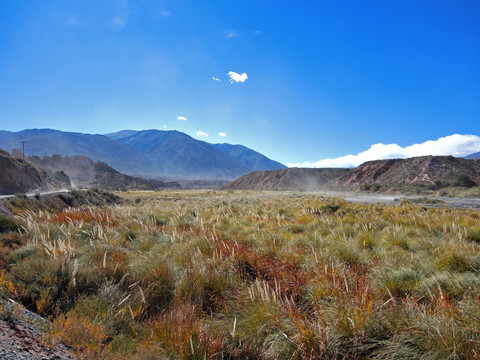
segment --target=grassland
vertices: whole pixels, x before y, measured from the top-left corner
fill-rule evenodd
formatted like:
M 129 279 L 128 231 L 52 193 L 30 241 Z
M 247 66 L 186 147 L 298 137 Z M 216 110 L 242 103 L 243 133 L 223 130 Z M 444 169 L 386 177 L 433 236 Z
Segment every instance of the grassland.
M 261 192 L 165 191 L 154 193 L 122 193 L 123 204 L 104 208 L 69 209 L 61 212 L 23 211 L 15 213 L 18 223 L 6 222 L 0 235 L 0 296 L 11 297 L 53 321 L 46 340 L 53 345 L 61 340 L 71 346 L 79 358 L 93 359 L 480 359 L 480 215 L 479 211 L 444 208 L 430 209 L 407 201 L 395 206 L 357 204 L 313 194 Z

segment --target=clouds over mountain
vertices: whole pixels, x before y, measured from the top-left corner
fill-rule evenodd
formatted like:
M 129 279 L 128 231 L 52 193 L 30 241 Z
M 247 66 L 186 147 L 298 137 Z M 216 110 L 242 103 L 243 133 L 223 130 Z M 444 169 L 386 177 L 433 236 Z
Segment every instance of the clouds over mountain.
M 292 164 L 287 165 L 291 167 L 344 167 L 357 166 L 367 161 L 381 159 L 405 158 L 428 155 L 451 155 L 461 157 L 480 151 L 480 137 L 475 135 L 463 135 L 455 134 L 434 140 L 430 140 L 422 143 L 402 147 L 397 144 L 382 144 L 384 143 L 373 144 L 369 149 L 354 155 L 352 154 L 336 158 L 330 158 L 324 159 L 314 162 L 308 162 Z

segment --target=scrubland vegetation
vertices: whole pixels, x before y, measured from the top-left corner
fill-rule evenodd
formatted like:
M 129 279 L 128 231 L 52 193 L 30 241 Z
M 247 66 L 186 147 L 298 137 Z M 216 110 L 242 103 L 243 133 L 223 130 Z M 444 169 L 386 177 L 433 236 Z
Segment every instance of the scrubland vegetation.
M 432 184 L 420 183 L 405 184 L 401 185 L 399 184 L 385 187 L 377 183 L 365 183 L 360 186 L 360 191 L 373 193 L 382 192 L 395 193 L 409 195 L 425 195 L 445 197 L 480 197 L 480 186 L 466 174 L 460 174 L 452 181 L 447 181 L 435 180 Z
M 70 346 L 80 358 L 91 359 L 456 359 L 480 358 L 480 212 L 472 210 L 430 209 L 406 201 L 396 206 L 355 204 L 314 194 L 195 191 L 167 191 L 158 193 L 122 193 L 122 205 L 65 210 L 61 212 L 27 210 L 16 212 L 16 221 L 0 220 L 0 296 L 13 298 L 53 321 L 45 340 L 53 346 L 60 340 Z

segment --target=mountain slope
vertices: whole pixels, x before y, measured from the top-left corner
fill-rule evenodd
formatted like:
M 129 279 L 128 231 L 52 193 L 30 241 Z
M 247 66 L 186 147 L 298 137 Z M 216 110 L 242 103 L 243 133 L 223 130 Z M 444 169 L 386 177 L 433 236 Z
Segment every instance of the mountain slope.
M 96 162 L 85 156 L 69 156 L 63 157 L 59 155 L 54 155 L 41 158 L 37 156 L 30 156 L 25 159 L 37 167 L 53 171 L 63 171 L 68 175 L 75 186 L 80 187 L 96 187 L 107 190 L 117 190 L 121 189 L 136 190 L 152 190 L 169 187 L 180 187 L 179 183 L 167 183 L 157 180 L 145 179 L 129 176 L 121 173 L 106 164 L 102 162 Z
M 122 172 L 130 174 L 145 175 L 155 174 L 155 170 L 147 159 L 124 144 L 113 140 L 103 135 L 95 135 L 67 132 L 49 129 L 32 129 L 16 132 L 0 131 L 0 147 L 10 151 L 14 148 L 19 148 L 19 141 L 26 141 L 25 150 L 25 155 L 50 156 L 54 154 L 60 154 L 64 156 L 79 155 L 84 155 L 89 157 L 95 161 L 102 161 Z
M 468 159 L 480 159 L 480 152 L 476 152 L 478 153 L 474 153 L 469 155 L 464 158 Z
M 396 186 L 402 186 L 412 184 L 432 184 L 436 181 L 449 182 L 455 181 L 459 175 L 465 175 L 469 177 L 478 184 L 480 181 L 480 161 L 476 160 L 472 160 L 450 156 L 424 156 L 404 159 L 379 160 L 366 162 L 353 169 L 335 181 L 337 185 L 356 188 L 364 184 L 376 184 L 381 185 L 384 189 Z
M 136 132 L 127 130 L 106 135 L 114 140 L 120 141 L 142 155 L 146 157 L 161 174 L 167 176 L 189 178 L 216 179 L 233 179 L 250 172 L 250 168 L 243 164 L 233 157 L 219 150 L 209 143 L 194 139 L 186 134 L 176 131 L 166 131 L 152 130 L 138 131 Z
M 348 169 L 334 168 L 325 168 L 321 169 L 311 168 L 287 168 L 274 171 L 259 171 L 250 173 L 242 177 L 223 187 L 223 189 L 233 189 L 237 190 L 241 189 L 258 190 L 286 190 L 311 191 L 326 190 L 336 179 L 349 171 Z
M 268 158 L 262 154 L 257 152 L 242 145 L 233 145 L 226 143 L 220 144 L 213 144 L 216 148 L 229 155 L 235 158 L 245 165 L 250 168 L 251 171 L 274 170 L 283 169 L 287 167 L 280 163 L 275 161 Z

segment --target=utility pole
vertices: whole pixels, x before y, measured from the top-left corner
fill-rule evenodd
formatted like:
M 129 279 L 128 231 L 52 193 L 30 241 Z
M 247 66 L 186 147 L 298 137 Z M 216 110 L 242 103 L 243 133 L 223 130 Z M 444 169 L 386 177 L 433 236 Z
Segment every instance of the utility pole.
M 19 141 L 22 145 L 23 160 L 25 161 L 25 143 L 28 141 Z

